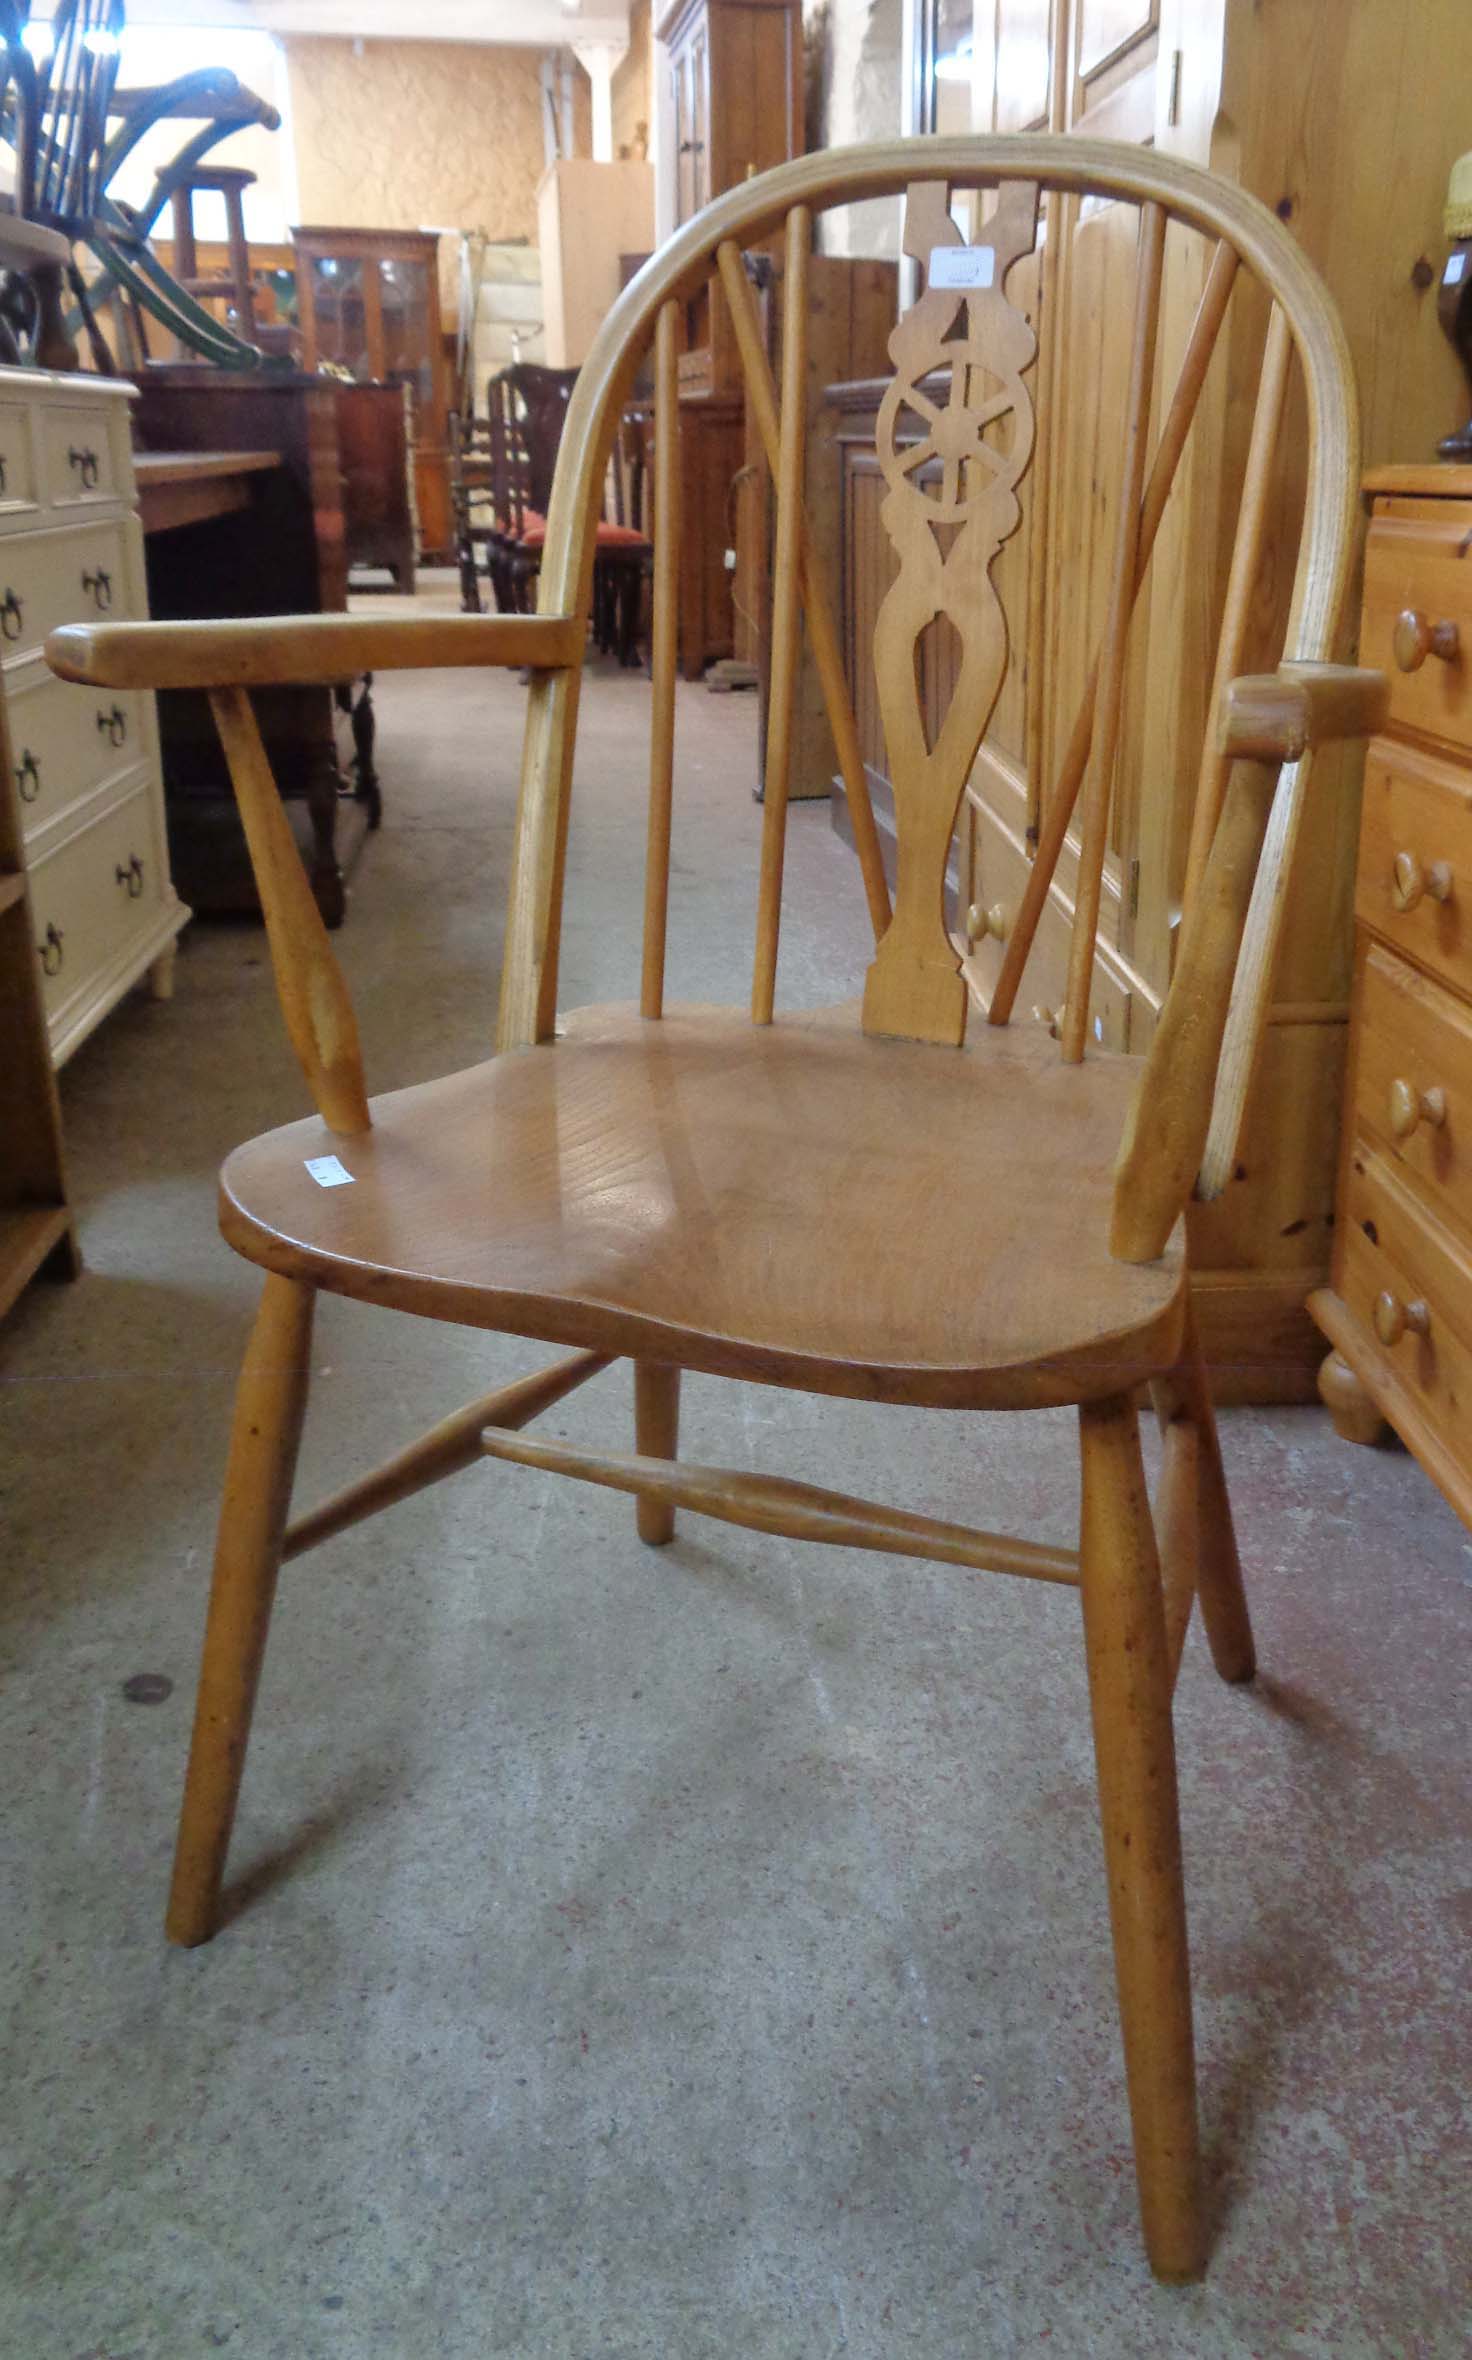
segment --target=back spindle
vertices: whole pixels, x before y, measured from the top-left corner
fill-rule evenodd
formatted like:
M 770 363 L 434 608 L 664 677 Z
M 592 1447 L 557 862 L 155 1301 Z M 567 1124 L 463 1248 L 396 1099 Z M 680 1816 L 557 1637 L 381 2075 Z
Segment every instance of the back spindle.
M 1226 242 L 1217 243 L 1182 360 L 1176 386 L 1157 447 L 1141 509 L 1134 586 L 1136 600 L 1143 585 L 1239 269 L 1239 256 Z M 1093 742 L 1103 650 L 1096 650 L 1054 791 L 1045 808 L 1040 837 L 1016 918 L 1012 924 L 987 1014 L 991 1024 L 1007 1024 L 1075 810 Z M 1041 733 L 1033 728 L 1028 743 L 1038 745 Z M 1045 569 L 1035 565 L 1033 577 L 1041 582 Z
M 652 697 L 650 775 L 640 1008 L 645 1018 L 662 1016 L 670 868 L 680 535 L 680 432 L 678 394 L 679 303 L 664 303 L 657 317 L 655 339 L 654 542 L 651 644 Z
M 1066 1002 L 1059 1029 L 1064 1062 L 1081 1062 L 1084 1050 L 1113 783 L 1120 734 L 1127 641 L 1136 588 L 1143 491 L 1163 261 L 1166 218 L 1162 206 L 1147 202 L 1141 209 L 1135 305 L 1125 439 L 1125 459 L 1100 672 L 1092 767 L 1085 792 L 1077 893 L 1069 960 Z
M 769 1025 L 773 1015 L 799 650 L 800 609 L 799 572 L 805 456 L 805 404 L 807 361 L 807 295 L 812 216 L 807 207 L 796 206 L 786 221 L 781 382 L 771 648 L 761 858 L 752 1000 L 753 1022 Z
M 1263 356 L 1256 407 L 1239 509 L 1192 821 L 1183 900 L 1187 910 L 1196 898 L 1223 806 L 1231 760 L 1216 749 L 1216 720 L 1228 685 L 1244 671 L 1253 593 L 1262 558 L 1274 457 L 1282 420 L 1291 360 L 1291 341 L 1284 312 L 1276 304 L 1271 312 Z

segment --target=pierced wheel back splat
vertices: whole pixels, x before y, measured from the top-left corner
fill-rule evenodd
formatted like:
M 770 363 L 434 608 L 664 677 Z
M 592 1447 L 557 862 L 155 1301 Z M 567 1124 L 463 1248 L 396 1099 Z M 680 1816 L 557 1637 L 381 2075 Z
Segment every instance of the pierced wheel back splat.
M 968 994 L 944 920 L 944 873 L 959 801 L 1001 687 L 1009 651 L 1005 616 L 991 578 L 992 562 L 1021 519 L 1015 490 L 1032 457 L 1035 416 L 1023 375 L 1037 355 L 1034 329 L 1004 295 L 1007 272 L 1037 242 L 1038 184 L 1015 182 L 1002 189 L 996 213 L 968 247 L 949 212 L 943 183 L 913 184 L 907 192 L 904 244 L 926 272 L 926 289 L 889 338 L 896 373 L 879 412 L 876 447 L 887 490 L 880 517 L 899 558 L 899 574 L 881 603 L 873 653 L 896 812 L 897 862 L 893 918 L 867 975 L 862 1014 L 865 1031 L 959 1046 L 964 1037 Z M 937 616 L 947 617 L 961 643 L 955 688 L 933 743 L 928 741 L 916 676 L 915 647 Z M 925 381 L 949 371 L 949 389 Z

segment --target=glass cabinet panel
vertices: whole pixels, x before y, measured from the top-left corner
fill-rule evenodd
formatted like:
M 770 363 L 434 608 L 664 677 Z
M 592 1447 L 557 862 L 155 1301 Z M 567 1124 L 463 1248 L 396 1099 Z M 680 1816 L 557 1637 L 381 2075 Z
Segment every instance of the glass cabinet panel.
M 318 359 L 347 367 L 361 382 L 373 376 L 369 357 L 362 263 L 361 259 L 324 256 L 312 259 L 312 297 L 317 331 Z
M 427 267 L 422 261 L 384 257 L 377 262 L 382 328 L 381 375 L 386 382 L 411 385 L 417 404 L 429 405 L 433 394 L 430 303 Z

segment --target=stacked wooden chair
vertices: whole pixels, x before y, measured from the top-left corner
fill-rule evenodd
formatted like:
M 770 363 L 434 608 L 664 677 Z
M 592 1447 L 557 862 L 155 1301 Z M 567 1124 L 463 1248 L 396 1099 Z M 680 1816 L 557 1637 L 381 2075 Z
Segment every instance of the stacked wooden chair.
M 0 94 L 0 133 L 14 150 L 15 212 L 90 252 L 94 275 L 85 283 L 74 260 L 67 269 L 54 265 L 30 272 L 36 299 L 24 354 L 41 366 L 66 369 L 78 365 L 77 336 L 86 333 L 96 366 L 112 368 L 97 317 L 109 299 L 128 304 L 128 339 L 146 359 L 145 312 L 182 344 L 223 365 L 252 368 L 263 364 L 260 348 L 216 318 L 159 260 L 148 243 L 155 224 L 178 190 L 201 184 L 202 160 L 225 136 L 252 124 L 278 129 L 280 115 L 223 69 L 199 70 L 152 90 L 119 90 L 117 79 L 126 0 L 59 0 L 42 40 L 34 40 L 28 0 L 0 0 L 3 90 Z M 156 179 L 144 206 L 131 209 L 112 193 L 113 180 L 149 130 L 170 118 L 197 125 Z
M 257 864 L 283 1012 L 318 1111 L 237 1149 L 222 1174 L 223 1233 L 265 1276 L 236 1409 L 168 1931 L 186 1945 L 212 1936 L 278 1566 L 413 1491 L 485 1458 L 632 1493 L 643 1538 L 667 1543 L 680 1509 L 746 1527 L 1077 1588 L 1090 1687 L 1106 1870 L 1145 2245 L 1161 2278 L 1190 2279 L 1206 2261 L 1171 1698 L 1193 1602 L 1223 1678 L 1250 1678 L 1254 1651 L 1210 1399 L 1192 1322 L 1183 1208 L 1230 1169 L 1314 747 L 1376 725 L 1386 684 L 1329 661 L 1355 545 L 1357 442 L 1347 347 L 1326 294 L 1283 226 L 1243 192 L 1149 149 L 1026 135 L 820 152 L 739 186 L 683 227 L 620 297 L 570 395 L 532 615 L 72 628 L 54 636 L 50 660 L 68 678 L 118 688 L 208 687 Z M 252 686 L 434 664 L 531 666 L 496 1054 L 481 1065 L 369 1100 L 352 1011 L 275 796 L 250 705 Z M 1015 529 L 1032 442 L 1034 329 L 1008 296 L 1009 271 L 1034 250 L 1040 198 L 1137 209 L 1134 356 L 1108 614 L 1067 764 L 986 1022 L 975 1022 L 942 902 L 948 840 L 1008 659 L 992 564 Z M 1145 1059 L 1094 1052 L 1085 1021 L 1131 618 L 1228 310 L 1236 334 L 1268 321 L 1255 445 L 1277 434 L 1286 373 L 1296 362 L 1308 427 L 1305 512 L 1281 665 L 1240 678 L 1230 601 L 1172 988 Z M 676 587 L 681 560 L 678 353 L 683 308 L 713 274 L 725 289 L 776 491 L 770 702 L 750 1007 L 673 1006 L 665 996 L 665 937 L 676 791 Z M 761 1473 L 686 1464 L 677 1453 L 681 1369 L 774 1387 L 955 1411 L 1077 1407 L 1083 1501 L 1076 1549 L 963 1526 Z M 652 342 L 658 420 L 647 877 L 636 1004 L 558 1014 L 558 942 L 582 673 L 606 465 L 629 382 Z M 872 654 L 894 789 L 899 852 L 892 902 L 871 821 L 836 611 L 803 516 L 808 258 L 820 209 L 902 192 L 927 283 L 896 331 L 877 445 L 896 572 L 879 613 Z M 564 1347 L 551 1368 L 455 1413 L 388 1464 L 295 1518 L 289 1505 L 318 1291 Z M 857 1005 L 779 1014 L 776 993 L 792 714 L 804 624 L 847 782 L 876 947 Z M 1051 874 L 1069 831 L 1078 862 L 1072 980 L 1058 1038 L 1007 1022 Z M 593 1452 L 522 1429 L 615 1359 L 633 1364 L 634 1452 Z M 1155 337 L 1167 230 L 1200 249 L 1203 294 L 1152 444 Z M 767 367 L 740 253 L 771 237 L 786 246 L 780 388 Z M 927 732 L 913 658 L 937 615 L 960 635 L 950 709 Z M 1140 1455 L 1139 1395 L 1150 1388 L 1165 1440 L 1153 1513 Z M 989 191 L 995 209 L 956 270 L 952 196 Z M 1245 498 L 1230 572 L 1252 579 L 1262 547 L 1262 501 Z M 316 1158 L 335 1157 L 353 1185 L 318 1187 Z

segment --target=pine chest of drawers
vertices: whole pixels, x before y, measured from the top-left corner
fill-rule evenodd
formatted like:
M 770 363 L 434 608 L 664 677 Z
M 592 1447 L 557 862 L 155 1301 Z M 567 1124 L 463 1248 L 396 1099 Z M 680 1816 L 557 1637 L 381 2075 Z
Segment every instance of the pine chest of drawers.
M 135 508 L 128 384 L 89 377 L 0 369 L 0 660 L 43 998 L 53 1062 L 62 1063 L 131 985 L 147 974 L 158 996 L 169 993 L 175 937 L 188 916 L 169 877 L 154 701 L 151 696 L 94 691 L 64 684 L 49 673 L 41 650 L 56 625 L 99 617 L 138 618 L 147 614 L 141 531 Z
M 1309 1306 L 1334 1348 L 1320 1373 L 1320 1389 L 1346 1439 L 1373 1442 L 1389 1422 L 1467 1522 L 1472 1525 L 1472 466 L 1382 469 L 1366 482 L 1372 499 L 1359 661 L 1386 671 L 1391 679 L 1390 722 L 1368 751 L 1355 900 L 1356 956 L 1347 1099 L 1332 1282 Z

